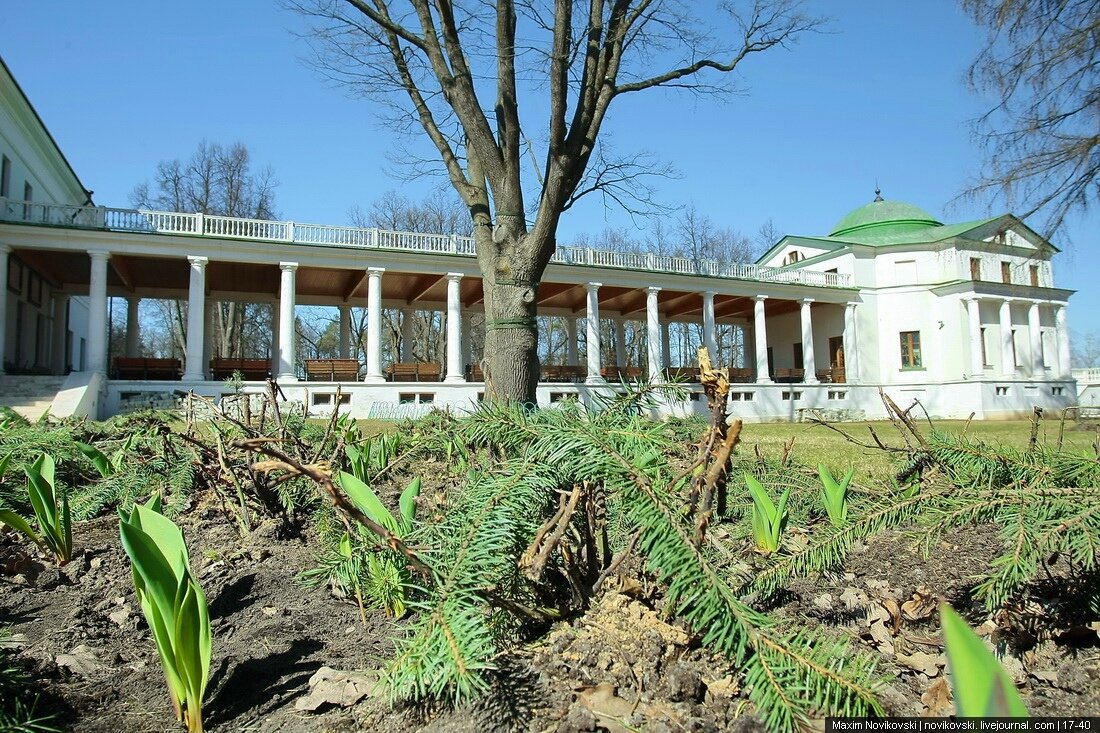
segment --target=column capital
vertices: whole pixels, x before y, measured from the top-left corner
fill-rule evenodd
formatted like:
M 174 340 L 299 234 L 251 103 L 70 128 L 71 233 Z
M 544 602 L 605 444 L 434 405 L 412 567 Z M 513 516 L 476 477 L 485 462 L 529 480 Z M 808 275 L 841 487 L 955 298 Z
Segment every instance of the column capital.
M 299 264 L 298 262 L 280 262 L 279 265 L 281 271 L 288 272 L 294 272 L 298 268 Z
M 208 263 L 210 258 L 203 256 L 188 256 L 187 259 L 191 266 L 197 266 L 203 269 Z
M 717 291 L 711 290 L 706 290 L 701 293 L 704 297 L 712 298 L 717 295 Z
M 585 284 L 586 289 L 590 292 L 594 292 L 604 285 L 600 282 L 589 282 Z
M 756 302 L 762 302 L 768 299 L 769 296 L 763 295 L 755 295 L 757 296 L 752 296 L 752 299 Z
M 106 261 L 110 259 L 111 254 L 108 250 L 90 249 L 87 252 L 93 261 Z
M 374 276 L 381 276 L 386 270 L 386 268 L 378 267 L 368 267 L 367 270 L 369 275 Z
M 8 254 L 12 251 L 12 247 L 6 244 L 0 243 L 0 255 L 4 255 Z
M 446 274 L 448 281 L 455 282 L 460 281 L 463 277 L 463 273 L 450 272 Z
M 646 288 L 646 292 L 650 294 L 655 294 L 661 291 L 663 289 L 658 286 L 650 286 Z
M 801 298 L 800 301 L 803 305 L 808 305 L 812 304 L 816 300 L 813 298 Z

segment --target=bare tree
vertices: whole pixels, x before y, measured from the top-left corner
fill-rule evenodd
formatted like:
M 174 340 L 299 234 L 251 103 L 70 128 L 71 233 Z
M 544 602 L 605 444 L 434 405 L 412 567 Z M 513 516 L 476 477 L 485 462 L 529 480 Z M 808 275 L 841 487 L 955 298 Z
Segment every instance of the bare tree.
M 995 105 L 975 122 L 975 135 L 989 151 L 988 169 L 982 180 L 963 194 L 972 197 L 992 193 L 1004 198 L 1010 207 L 1023 206 L 1022 217 L 1043 213 L 1048 237 L 1057 233 L 1073 211 L 1083 211 L 1100 200 L 1100 0 L 962 0 L 963 7 L 979 25 L 987 29 L 986 43 L 969 69 L 968 80 L 975 91 L 993 94 Z
M 278 184 L 270 166 L 254 173 L 249 149 L 240 142 L 227 146 L 202 141 L 188 160 L 165 160 L 158 163 L 152 182 L 146 181 L 136 186 L 131 193 L 131 203 L 134 207 L 259 219 L 275 219 L 275 189 Z M 271 305 L 222 302 L 215 305 L 213 316 L 213 352 L 216 357 L 262 357 L 270 352 Z M 155 310 L 163 315 L 159 327 L 181 340 L 185 340 L 186 303 L 174 301 Z
M 1093 330 L 1083 333 L 1073 333 L 1071 341 L 1072 347 L 1072 356 L 1071 361 L 1074 368 L 1091 368 L 1100 367 L 1100 331 Z
M 441 0 L 292 0 L 292 4 L 315 19 L 314 36 L 325 73 L 396 107 L 404 114 L 397 122 L 420 128 L 430 141 L 470 216 L 485 293 L 488 398 L 533 402 L 538 375 L 536 303 L 540 279 L 554 251 L 559 218 L 581 192 L 606 191 L 623 177 L 611 171 L 603 174 L 595 154 L 609 110 L 615 99 L 651 89 L 671 86 L 712 92 L 730 84 L 730 75 L 748 56 L 788 43 L 820 22 L 802 13 L 798 0 L 728 0 L 715 4 L 730 20 L 724 25 L 697 5 L 667 0 L 592 0 L 585 7 L 570 1 L 498 0 L 492 4 Z M 542 119 L 541 125 L 520 114 L 530 108 Z

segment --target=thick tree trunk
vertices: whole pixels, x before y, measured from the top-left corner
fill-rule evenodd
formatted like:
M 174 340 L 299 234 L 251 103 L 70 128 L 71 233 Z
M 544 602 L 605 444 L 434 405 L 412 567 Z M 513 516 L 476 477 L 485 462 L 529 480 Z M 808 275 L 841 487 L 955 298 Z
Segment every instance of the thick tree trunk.
M 496 235 L 503 241 L 493 241 L 492 235 L 483 229 L 475 233 L 483 279 L 484 303 L 486 320 L 483 368 L 486 382 L 486 396 L 488 400 L 535 404 L 539 372 L 537 309 L 538 284 L 545 266 L 545 246 L 531 240 L 531 235 L 509 236 Z

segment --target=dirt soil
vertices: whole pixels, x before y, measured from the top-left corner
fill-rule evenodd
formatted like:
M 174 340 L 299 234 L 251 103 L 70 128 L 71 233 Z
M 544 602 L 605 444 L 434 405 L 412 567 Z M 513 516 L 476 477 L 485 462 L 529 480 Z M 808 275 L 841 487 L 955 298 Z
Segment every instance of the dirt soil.
M 215 509 L 194 509 L 181 520 L 195 569 L 211 605 L 215 657 L 204 709 L 208 731 L 493 731 L 707 731 L 760 729 L 734 673 L 699 647 L 697 638 L 652 608 L 645 582 L 621 578 L 585 615 L 558 624 L 540 639 L 503 655 L 493 693 L 474 707 L 455 711 L 390 707 L 373 683 L 401 633 L 401 622 L 370 613 L 365 629 L 355 604 L 324 589 L 304 589 L 295 576 L 310 567 L 316 551 L 309 538 L 282 537 L 275 522 L 262 525 L 246 539 Z M 117 518 L 107 516 L 75 526 L 76 558 L 61 570 L 27 557 L 28 546 L 9 533 L 0 533 L 0 624 L 13 634 L 4 643 L 18 648 L 21 660 L 42 680 L 44 709 L 57 713 L 62 729 L 83 733 L 177 731 L 153 643 L 134 595 L 129 565 L 119 544 Z M 890 531 L 857 546 L 841 572 L 795 581 L 781 597 L 774 611 L 801 624 L 823 624 L 881 658 L 883 705 L 894 715 L 946 714 L 952 708 L 934 610 L 939 599 L 948 600 L 978 624 L 985 618 L 967 592 L 1001 547 L 994 527 L 984 527 L 932 548 L 926 561 L 906 534 Z M 1027 617 L 1051 607 L 1038 598 L 1031 609 L 991 621 L 979 629 L 997 644 L 1033 715 L 1100 715 L 1100 645 L 1095 624 L 1053 624 L 1052 634 L 1020 638 Z M 314 676 L 328 680 L 311 689 Z

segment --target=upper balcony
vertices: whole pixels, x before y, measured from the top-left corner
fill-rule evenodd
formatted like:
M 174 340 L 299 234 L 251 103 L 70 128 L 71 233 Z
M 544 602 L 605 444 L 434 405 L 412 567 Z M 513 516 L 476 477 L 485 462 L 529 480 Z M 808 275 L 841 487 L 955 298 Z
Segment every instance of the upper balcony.
M 375 228 L 306 224 L 290 221 L 261 220 L 202 214 L 128 209 L 98 206 L 76 206 L 0 199 L 0 221 L 7 223 L 136 233 L 180 235 L 304 245 L 476 256 L 473 237 L 391 231 Z M 620 252 L 579 247 L 558 246 L 550 262 L 561 264 L 703 276 L 753 281 L 842 288 L 851 287 L 849 275 L 739 263 L 723 264 L 715 260 L 642 253 Z

